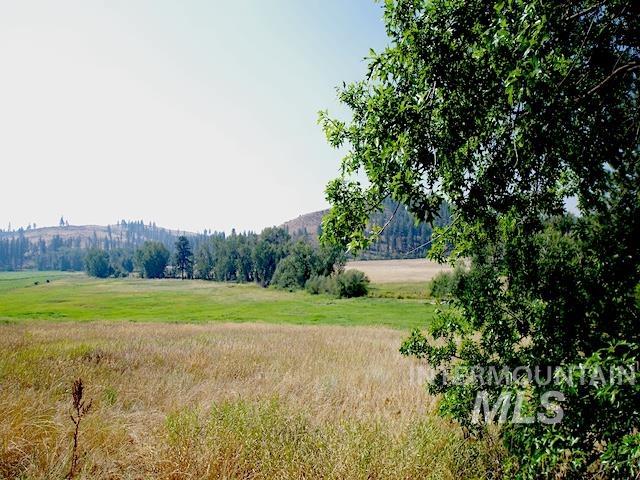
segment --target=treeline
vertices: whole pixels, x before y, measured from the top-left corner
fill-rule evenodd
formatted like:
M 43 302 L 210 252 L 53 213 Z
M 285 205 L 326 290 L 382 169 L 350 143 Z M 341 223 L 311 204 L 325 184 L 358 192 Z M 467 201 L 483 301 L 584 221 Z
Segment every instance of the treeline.
M 366 294 L 368 281 L 364 275 L 356 275 L 352 272 L 343 273 L 346 256 L 339 248 L 322 246 L 316 247 L 302 241 L 294 242 L 283 228 L 267 228 L 259 234 L 249 233 L 215 234 L 200 240 L 194 254 L 191 241 L 185 236 L 178 237 L 171 252 L 160 242 L 148 241 L 131 253 L 118 249 L 110 251 L 94 248 L 87 252 L 85 263 L 87 274 L 98 277 L 125 276 L 134 273 L 144 278 L 172 278 L 213 280 L 228 282 L 256 282 L 265 287 L 270 285 L 291 290 L 307 287 L 312 293 L 332 293 L 338 296 L 357 296 Z
M 169 249 L 172 249 L 177 235 L 173 231 L 158 227 L 153 223 L 146 224 L 142 221 L 131 221 L 121 220 L 116 225 L 103 228 L 99 231 L 87 232 L 87 227 L 76 227 L 63 223 L 60 227 L 65 235 L 55 234 L 46 238 L 44 232 L 40 238 L 32 239 L 27 236 L 33 234 L 31 228 L 24 229 L 0 231 L 0 270 L 8 271 L 26 269 L 76 271 L 82 271 L 84 267 L 84 260 L 88 250 L 97 249 L 112 252 L 113 256 L 125 257 L 133 255 L 134 251 L 147 241 L 159 242 Z M 209 232 L 190 236 L 191 241 L 197 244 L 207 236 Z
M 133 259 L 136 250 L 149 241 L 160 243 L 173 255 L 178 234 L 149 222 L 120 220 L 114 225 L 92 230 L 88 227 L 74 227 L 61 219 L 57 232 L 47 237 L 45 229 L 40 229 L 41 237 L 34 238 L 33 228 L 4 231 L 0 230 L 0 270 L 18 270 L 25 269 L 79 271 L 84 270 L 84 259 L 89 250 L 103 250 L 119 260 L 110 262 L 115 275 L 128 274 L 129 262 L 122 259 Z M 319 225 L 313 234 L 303 229 L 295 232 L 288 232 L 279 228 L 266 229 L 260 234 L 250 232 L 226 234 L 222 232 L 205 231 L 187 236 L 194 253 L 194 275 L 198 278 L 211 279 L 221 281 L 257 281 L 262 283 L 259 258 L 261 250 L 287 244 L 291 247 L 300 240 L 316 246 L 321 229 Z M 388 224 L 375 244 L 355 257 L 361 259 L 407 258 L 423 258 L 429 248 L 432 230 L 427 223 L 416 223 L 415 219 L 406 209 L 391 200 L 386 200 L 382 211 L 371 216 L 371 226 Z M 437 224 L 448 224 L 450 220 L 449 209 L 443 204 Z M 270 267 L 274 272 L 275 264 Z

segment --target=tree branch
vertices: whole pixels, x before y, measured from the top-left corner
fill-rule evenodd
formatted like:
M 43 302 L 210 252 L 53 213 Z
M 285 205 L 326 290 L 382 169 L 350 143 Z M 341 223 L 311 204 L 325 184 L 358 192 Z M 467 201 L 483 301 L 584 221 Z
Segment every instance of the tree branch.
M 617 75 L 623 73 L 634 70 L 640 68 L 640 62 L 631 62 L 615 69 L 604 79 L 598 84 L 587 92 L 584 96 L 589 95 L 594 93 Z

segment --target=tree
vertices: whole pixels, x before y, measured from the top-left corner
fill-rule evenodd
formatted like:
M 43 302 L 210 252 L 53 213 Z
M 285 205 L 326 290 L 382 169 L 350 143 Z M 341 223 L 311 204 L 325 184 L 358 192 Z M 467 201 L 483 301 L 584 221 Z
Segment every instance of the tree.
M 460 278 L 453 307 L 443 312 L 427 335 L 416 330 L 402 347 L 402 353 L 427 359 L 435 368 L 494 367 L 550 368 L 555 375 L 565 365 L 628 365 L 638 361 L 640 336 L 639 310 L 633 293 L 640 279 L 640 190 L 639 102 L 640 40 L 639 5 L 628 1 L 476 0 L 390 0 L 385 3 L 385 23 L 391 43 L 382 53 L 371 52 L 366 79 L 341 88 L 340 99 L 352 112 L 352 122 L 335 121 L 325 112 L 319 117 L 331 145 L 349 148 L 340 178 L 327 185 L 327 197 L 334 207 L 323 222 L 323 240 L 359 248 L 368 246 L 380 232 L 366 233 L 368 218 L 388 196 L 405 205 L 419 220 L 436 221 L 443 200 L 452 206 L 451 226 L 435 229 L 430 255 L 436 259 L 468 257 L 472 269 Z M 540 422 L 500 426 L 512 457 L 508 473 L 524 478 L 597 475 L 624 479 L 638 475 L 640 396 L 633 385 L 611 388 L 596 385 L 589 389 L 554 384 L 565 398 L 563 421 L 551 427 Z M 444 373 L 429 384 L 431 392 L 442 394 L 441 413 L 455 418 L 472 433 L 481 434 L 485 424 L 474 421 L 473 410 L 480 393 L 493 402 L 514 387 L 473 381 L 460 384 L 445 381 Z M 536 382 L 525 382 L 527 395 L 522 411 L 543 415 L 549 412 L 537 401 L 549 388 Z M 564 204 L 568 197 L 576 197 L 580 213 L 577 219 L 566 218 Z M 369 178 L 364 186 L 355 175 L 360 171 Z
M 90 249 L 85 256 L 85 269 L 88 275 L 100 278 L 107 278 L 112 272 L 110 265 L 109 255 L 106 251 L 97 249 Z
M 195 255 L 195 263 L 194 265 L 196 277 L 201 279 L 208 280 L 212 279 L 215 260 L 213 246 L 213 242 L 207 240 L 207 242 L 200 244 Z
M 163 278 L 168 261 L 170 257 L 170 253 L 161 242 L 147 241 L 136 252 L 135 257 L 135 261 L 143 277 L 150 278 Z
M 286 230 L 279 228 L 266 228 L 261 233 L 254 249 L 253 258 L 256 275 L 256 281 L 263 286 L 268 286 L 271 281 L 277 265 L 279 261 L 287 255 L 288 251 L 290 238 Z
M 181 279 L 184 279 L 186 274 L 189 279 L 192 275 L 193 271 L 193 255 L 189 241 L 186 236 L 179 236 L 175 244 L 175 266 L 181 273 Z
M 317 275 L 320 268 L 320 259 L 312 247 L 307 243 L 300 241 L 293 246 L 290 254 L 279 262 L 274 273 L 272 281 L 273 285 L 283 288 L 292 289 L 303 288 L 307 280 L 314 275 Z

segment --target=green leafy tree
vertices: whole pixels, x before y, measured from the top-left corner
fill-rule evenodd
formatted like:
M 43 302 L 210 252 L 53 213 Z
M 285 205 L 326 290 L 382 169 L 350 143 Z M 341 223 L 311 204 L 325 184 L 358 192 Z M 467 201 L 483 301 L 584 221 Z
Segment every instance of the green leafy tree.
M 327 186 L 327 196 L 333 207 L 323 222 L 323 239 L 356 248 L 368 247 L 379 232 L 368 233 L 365 225 L 387 196 L 406 205 L 418 220 L 436 221 L 443 200 L 452 207 L 451 226 L 435 229 L 431 257 L 439 259 L 464 257 L 471 260 L 471 270 L 459 279 L 453 304 L 427 334 L 416 330 L 402 347 L 402 353 L 427 359 L 434 367 L 555 367 L 588 361 L 594 364 L 630 364 L 638 360 L 640 321 L 634 290 L 640 279 L 640 157 L 639 134 L 640 11 L 637 3 L 625 1 L 477 0 L 387 0 L 384 17 L 390 45 L 380 53 L 371 52 L 366 79 L 343 87 L 338 96 L 353 114 L 351 122 L 341 122 L 321 112 L 320 120 L 331 145 L 350 149 L 342 164 L 342 176 Z M 640 398 L 633 387 L 578 389 L 565 387 L 564 420 L 558 424 L 505 424 L 500 427 L 512 458 L 506 474 L 523 478 L 596 476 L 626 479 L 640 475 Z M 428 388 L 442 395 L 441 413 L 457 419 L 472 433 L 481 434 L 485 425 L 473 423 L 474 400 L 482 389 L 494 400 L 506 391 L 504 386 L 444 382 L 440 375 Z M 537 401 L 547 388 L 533 382 L 527 385 L 528 411 L 546 414 Z M 581 215 L 575 219 L 563 217 L 565 200 L 575 197 Z M 368 177 L 366 185 L 358 180 L 360 171 Z
M 86 253 L 85 260 L 85 269 L 88 275 L 100 278 L 105 278 L 112 274 L 112 270 L 110 264 L 109 254 L 106 251 L 98 249 L 91 249 Z
M 213 242 L 209 241 L 201 244 L 198 248 L 195 255 L 195 261 L 194 265 L 196 277 L 201 279 L 208 280 L 213 279 L 213 271 L 215 260 L 213 245 Z
M 289 249 L 290 236 L 284 229 L 278 228 L 266 228 L 260 234 L 253 252 L 253 259 L 255 270 L 256 281 L 263 286 L 268 286 L 270 283 L 280 260 L 287 256 Z
M 168 250 L 162 243 L 153 241 L 146 241 L 136 252 L 135 257 L 135 261 L 143 277 L 150 278 L 162 278 L 164 274 L 171 253 Z
M 180 271 L 181 279 L 187 278 L 191 278 L 193 271 L 193 255 L 190 243 L 186 236 L 179 236 L 175 243 L 175 256 L 174 254 L 175 267 Z
M 320 258 L 311 246 L 303 241 L 299 241 L 293 247 L 290 254 L 279 262 L 275 271 L 272 281 L 273 285 L 283 288 L 292 289 L 303 288 L 307 280 L 314 275 L 317 275 L 320 268 Z

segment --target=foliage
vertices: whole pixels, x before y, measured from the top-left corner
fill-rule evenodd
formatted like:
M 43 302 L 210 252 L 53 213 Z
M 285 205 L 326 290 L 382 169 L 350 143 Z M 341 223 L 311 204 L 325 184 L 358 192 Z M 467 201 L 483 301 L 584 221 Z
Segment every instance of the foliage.
M 319 259 L 313 248 L 308 244 L 301 241 L 294 245 L 290 254 L 278 263 L 273 276 L 273 285 L 281 288 L 292 289 L 302 288 L 307 280 L 313 275 L 316 274 L 319 267 Z
M 341 298 L 349 298 L 366 296 L 368 292 L 369 279 L 367 277 L 364 273 L 358 270 L 347 270 L 347 271 L 340 273 L 335 276 L 336 290 L 337 295 Z
M 323 294 L 337 296 L 336 282 L 334 277 L 321 275 L 314 275 L 307 280 L 305 284 L 305 290 L 309 293 L 314 295 Z
M 623 341 L 636 346 L 640 339 L 639 311 L 633 292 L 640 279 L 640 182 L 639 109 L 640 29 L 638 6 L 622 0 L 608 2 L 582 1 L 389 0 L 385 2 L 385 23 L 391 43 L 382 53 L 371 52 L 366 79 L 341 88 L 339 98 L 352 111 L 352 121 L 342 122 L 322 113 L 320 120 L 332 146 L 350 148 L 342 164 L 342 176 L 328 185 L 326 194 L 333 207 L 323 223 L 323 239 L 357 248 L 368 247 L 376 236 L 366 231 L 367 220 L 387 196 L 406 205 L 419 220 L 434 221 L 444 200 L 452 207 L 452 225 L 434 229 L 432 258 L 470 258 L 472 270 L 460 281 L 454 306 L 443 313 L 429 336 L 415 331 L 401 351 L 429 360 L 434 366 L 546 366 L 573 365 L 596 356 L 624 360 L 616 346 Z M 637 475 L 637 434 L 640 416 L 626 412 L 627 424 L 619 421 L 624 405 L 634 405 L 634 391 L 621 390 L 607 408 L 600 408 L 597 392 L 568 397 L 564 420 L 556 426 L 506 424 L 501 428 L 514 459 L 513 474 L 524 478 L 557 476 L 582 477 L 588 474 L 621 478 Z M 471 424 L 471 411 L 476 394 L 483 388 L 494 400 L 503 392 L 504 387 L 443 383 L 439 377 L 429 385 L 432 392 L 442 394 L 441 411 L 479 434 L 484 426 Z M 575 196 L 581 215 L 576 219 L 564 215 L 564 201 Z M 532 384 L 527 387 L 531 398 L 540 398 L 546 387 Z M 600 423 L 615 425 L 618 430 L 606 430 L 591 422 L 596 415 Z M 364 173 L 369 181 L 363 184 L 356 174 Z
M 150 278 L 162 278 L 170 256 L 170 252 L 162 243 L 149 241 L 143 244 L 141 248 L 136 251 L 135 257 L 135 261 L 143 277 Z
M 369 280 L 363 272 L 356 270 L 349 270 L 342 272 L 338 272 L 333 275 L 329 276 L 316 275 L 309 278 L 305 284 L 306 291 L 312 294 L 326 294 L 342 298 L 347 298 L 362 297 L 367 295 L 369 290 Z
M 108 253 L 102 250 L 94 249 L 90 249 L 87 253 L 85 259 L 85 268 L 88 275 L 100 278 L 107 278 L 112 272 Z
M 178 237 L 175 244 L 175 256 L 174 254 L 175 267 L 180 271 L 182 280 L 184 279 L 186 274 L 187 278 L 191 278 L 193 274 L 193 255 L 190 243 L 186 236 L 183 235 Z
M 454 296 L 459 286 L 463 279 L 465 272 L 464 268 L 461 266 L 457 266 L 452 272 L 440 272 L 430 281 L 428 287 L 430 296 L 440 299 L 445 298 L 450 298 Z
M 326 246 L 322 246 L 317 250 L 307 243 L 300 241 L 293 246 L 289 255 L 279 262 L 273 277 L 273 285 L 278 287 L 292 290 L 295 289 L 304 288 L 308 280 L 315 276 L 329 276 L 335 273 L 339 273 L 343 269 L 345 256 L 342 249 L 336 247 Z
M 134 270 L 134 262 L 133 253 L 126 249 L 119 248 L 108 251 L 110 265 L 113 277 L 126 277 Z
M 278 264 L 288 253 L 289 234 L 285 230 L 278 228 L 268 228 L 263 230 L 258 239 L 252 257 L 255 265 L 256 281 L 263 286 L 267 286 L 270 284 Z

